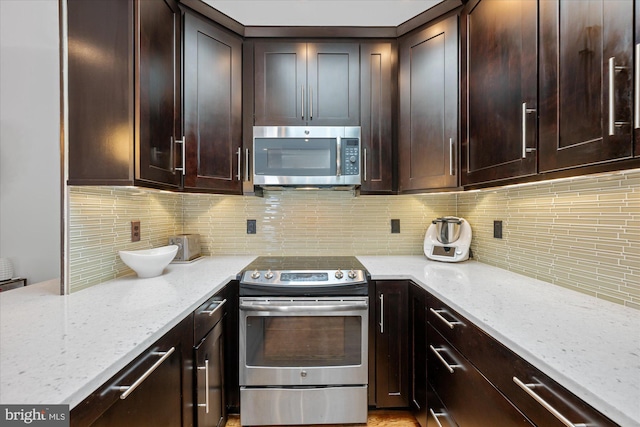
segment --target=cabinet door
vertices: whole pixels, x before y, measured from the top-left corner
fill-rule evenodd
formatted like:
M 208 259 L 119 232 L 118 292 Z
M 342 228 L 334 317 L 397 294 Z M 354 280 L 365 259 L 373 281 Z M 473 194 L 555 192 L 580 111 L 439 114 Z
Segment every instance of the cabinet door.
M 120 372 L 114 376 L 71 411 L 70 426 L 111 426 L 115 427 L 140 426 L 170 426 L 193 425 L 192 381 L 193 323 L 193 316 L 189 315 Z
M 359 77 L 359 45 L 355 43 L 308 43 L 307 48 L 307 91 L 305 95 L 308 99 L 308 111 L 307 124 L 315 126 L 344 126 L 360 124 L 359 107 Z
M 306 94 L 307 90 L 306 66 L 307 48 L 305 43 L 256 42 L 255 47 L 255 69 L 254 85 L 255 95 L 255 125 L 271 125 L 275 126 L 298 125 L 304 125 L 308 112 Z
M 368 194 L 392 193 L 394 189 L 393 172 L 393 89 L 396 85 L 393 69 L 395 61 L 392 55 L 395 44 L 391 42 L 382 42 L 378 43 L 363 43 L 360 48 L 361 62 L 360 74 L 361 112 L 360 120 L 361 126 L 362 161 L 363 163 L 361 193 Z
M 427 421 L 427 346 L 426 341 L 427 337 L 426 298 L 426 292 L 421 288 L 413 284 L 409 284 L 409 316 L 410 362 L 410 407 L 415 417 L 422 427 L 426 427 Z
M 137 0 L 137 33 L 136 56 L 138 61 L 136 69 L 137 81 L 137 110 L 138 115 L 136 147 L 136 179 L 164 186 L 179 187 L 182 176 L 176 169 L 176 160 L 175 140 L 181 138 L 180 111 L 180 14 L 177 5 L 171 0 Z
M 407 314 L 408 298 L 407 281 L 383 281 L 376 283 L 376 297 L 375 304 L 377 304 L 376 317 L 377 324 L 376 343 L 376 404 L 378 408 L 401 407 L 407 407 L 409 403 L 408 394 L 409 390 L 408 375 L 408 318 Z
M 452 16 L 402 40 L 400 46 L 400 117 L 399 140 L 400 162 L 399 172 L 401 192 L 415 190 L 456 187 L 458 184 L 458 16 Z
M 134 109 L 133 68 L 133 18 L 134 10 L 132 1 L 97 0 L 89 2 L 81 0 L 67 0 L 68 50 L 68 184 L 73 185 L 133 184 Z M 90 46 L 104 55 L 87 55 Z
M 640 7 L 636 6 L 635 9 L 635 54 L 634 73 L 635 77 L 634 85 L 635 89 L 634 96 L 634 123 L 635 145 L 635 156 L 640 158 Z
M 462 109 L 463 113 L 463 184 L 467 185 L 536 174 L 537 48 L 537 0 L 481 0 L 469 4 L 466 9 L 464 25 L 466 47 L 467 51 L 465 73 L 463 78 L 466 94 Z
M 196 371 L 196 423 L 197 427 L 215 427 L 223 425 L 225 416 L 224 379 L 224 343 L 223 339 L 224 325 L 224 320 L 222 318 L 195 349 Z
M 238 150 L 242 144 L 241 136 L 242 130 L 242 81 L 241 59 L 242 43 L 240 39 L 217 27 L 213 24 L 190 13 L 185 13 L 184 26 L 184 113 L 186 165 L 184 184 L 185 189 L 202 189 L 230 193 L 241 193 L 241 182 L 238 178 L 239 164 Z
M 632 116 L 633 70 L 633 0 L 554 1 L 540 1 L 540 172 L 633 157 Z

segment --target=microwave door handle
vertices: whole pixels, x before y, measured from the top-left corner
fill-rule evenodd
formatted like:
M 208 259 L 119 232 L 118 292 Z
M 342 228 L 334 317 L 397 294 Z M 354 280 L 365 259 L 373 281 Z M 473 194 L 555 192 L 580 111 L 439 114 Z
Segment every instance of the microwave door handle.
M 301 118 L 303 119 L 305 118 L 304 103 L 304 98 L 305 100 L 304 94 L 305 88 L 303 84 L 301 87 Z

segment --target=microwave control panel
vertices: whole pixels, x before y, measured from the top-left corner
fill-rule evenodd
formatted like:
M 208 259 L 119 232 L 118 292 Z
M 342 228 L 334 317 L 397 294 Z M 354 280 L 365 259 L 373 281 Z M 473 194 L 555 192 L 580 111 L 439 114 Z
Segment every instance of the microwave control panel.
M 360 173 L 359 169 L 360 161 L 360 153 L 359 140 L 355 138 L 343 138 L 342 141 L 342 175 L 359 175 Z

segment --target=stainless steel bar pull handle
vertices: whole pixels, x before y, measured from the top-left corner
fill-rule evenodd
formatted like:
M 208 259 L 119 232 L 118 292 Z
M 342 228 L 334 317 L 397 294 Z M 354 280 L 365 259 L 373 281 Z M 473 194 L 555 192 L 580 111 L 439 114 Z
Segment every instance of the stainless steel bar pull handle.
M 526 141 L 527 132 L 526 119 L 527 119 L 526 115 L 532 113 L 536 112 L 536 109 L 527 108 L 526 102 L 523 102 L 522 107 L 522 159 L 526 158 L 527 154 L 536 150 L 533 148 L 527 148 Z
M 449 173 L 452 177 L 454 174 L 454 143 L 453 138 L 450 138 L 449 142 L 450 148 L 450 157 L 449 155 L 450 165 Z
M 181 144 L 182 150 L 182 165 L 183 166 L 174 168 L 179 171 L 182 171 L 182 175 L 186 175 L 186 169 L 185 164 L 186 166 L 186 159 L 185 154 L 186 156 L 186 147 L 185 140 L 186 142 L 186 138 L 183 134 L 182 140 L 174 140 L 175 144 Z
M 130 386 L 115 386 L 114 388 L 120 391 L 125 391 L 121 394 L 120 399 L 124 400 L 162 364 L 175 351 L 175 347 L 171 347 L 168 351 L 164 352 L 152 352 L 151 354 L 155 356 L 161 356 L 161 358 L 157 361 L 141 376 Z
M 223 299 L 223 300 L 219 302 L 213 310 L 206 310 L 201 312 L 201 314 L 207 314 L 208 316 L 212 316 L 214 313 L 220 309 L 226 304 L 227 300 L 228 299 Z
M 313 117 L 313 95 L 312 88 L 313 87 L 309 86 L 309 108 L 310 112 L 309 117 L 311 120 Z
M 531 389 L 541 386 L 541 384 L 526 384 L 514 376 L 512 381 L 515 383 L 524 391 L 531 397 L 548 411 L 563 424 L 568 427 L 587 427 L 587 424 L 583 423 L 574 424 L 536 393 Z
M 627 122 L 620 121 L 616 122 L 615 119 L 615 75 L 617 71 L 625 70 L 629 68 L 625 66 L 615 66 L 615 57 L 610 57 L 609 60 L 609 115 L 608 132 L 609 136 L 615 135 L 615 128 L 623 126 L 629 123 Z
M 305 85 L 301 86 L 301 118 L 304 119 L 305 117 L 304 101 L 305 99 L 304 93 L 305 89 L 304 86 Z
M 635 47 L 635 83 L 634 110 L 634 114 L 635 128 L 640 130 L 640 42 Z
M 249 176 L 249 168 L 250 156 L 250 152 L 248 148 L 246 149 L 245 150 L 245 181 L 250 181 Z
M 448 320 L 441 315 L 441 313 L 446 313 L 446 310 L 442 309 L 436 310 L 432 308 L 428 309 L 439 319 L 447 326 L 451 329 L 454 329 L 455 325 L 462 325 L 462 322 L 456 321 L 452 321 L 452 322 Z
M 460 367 L 460 365 L 454 364 L 456 365 L 451 365 L 441 356 L 440 351 L 445 350 L 442 348 L 437 349 L 432 346 L 434 345 L 429 345 L 430 350 L 432 351 L 445 367 L 452 375 L 454 373 L 454 369 Z
M 241 181 L 241 161 L 242 157 L 241 152 L 241 147 L 238 147 L 237 152 L 238 161 L 237 168 L 237 173 L 236 177 L 238 181 Z
M 198 404 L 198 407 L 205 407 L 205 411 L 208 415 L 209 411 L 209 360 L 205 358 L 205 364 L 203 367 L 199 367 L 196 369 L 200 370 L 204 370 L 205 372 L 205 403 L 203 404 Z
M 380 324 L 379 322 L 380 329 L 380 333 L 383 334 L 384 332 L 384 294 L 381 293 L 379 297 L 380 301 Z
M 365 147 L 363 150 L 363 181 L 367 182 L 367 150 Z
M 431 415 L 434 419 L 438 426 L 439 427 L 443 427 L 438 418 L 438 417 L 442 416 L 446 416 L 446 413 L 435 413 L 432 408 L 429 408 L 429 411 Z

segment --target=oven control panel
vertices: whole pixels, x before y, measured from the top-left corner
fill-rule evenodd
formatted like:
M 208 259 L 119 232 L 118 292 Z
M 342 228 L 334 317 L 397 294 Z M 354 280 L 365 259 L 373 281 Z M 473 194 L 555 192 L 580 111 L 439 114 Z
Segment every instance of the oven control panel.
M 334 270 L 324 270 L 322 271 L 310 270 L 273 271 L 269 269 L 267 270 L 261 270 L 245 271 L 241 278 L 241 283 L 246 284 L 273 286 L 294 286 L 298 285 L 307 286 L 327 286 L 346 285 L 362 283 L 366 283 L 367 279 L 363 270 L 356 270 L 352 269 L 344 271 L 340 269 Z

